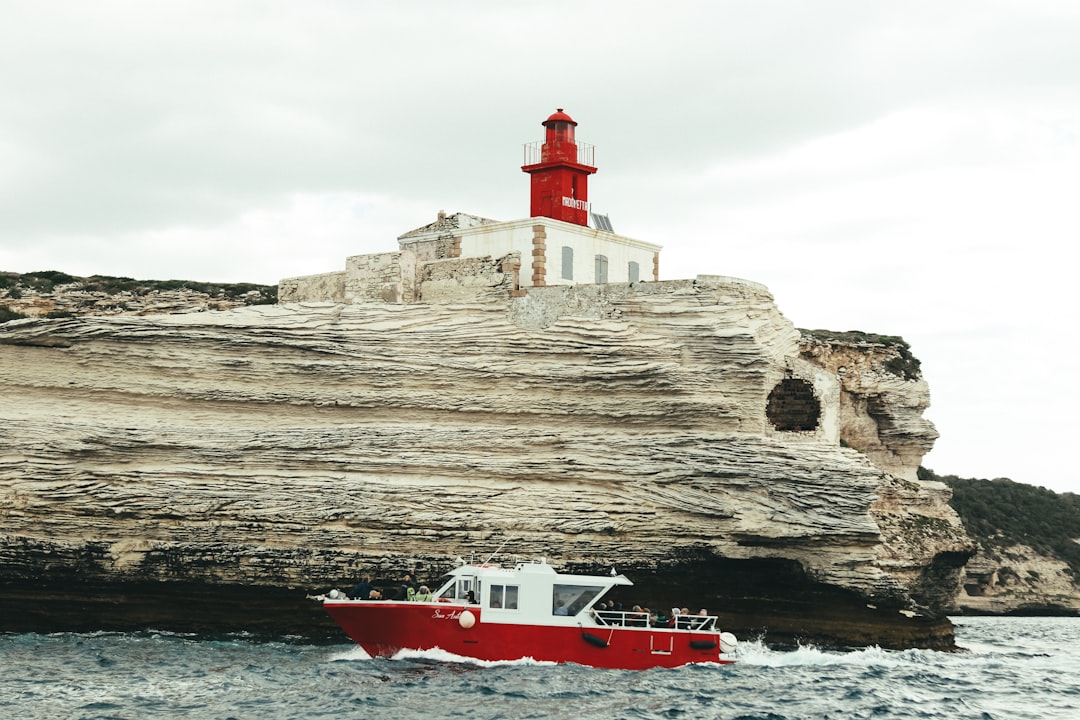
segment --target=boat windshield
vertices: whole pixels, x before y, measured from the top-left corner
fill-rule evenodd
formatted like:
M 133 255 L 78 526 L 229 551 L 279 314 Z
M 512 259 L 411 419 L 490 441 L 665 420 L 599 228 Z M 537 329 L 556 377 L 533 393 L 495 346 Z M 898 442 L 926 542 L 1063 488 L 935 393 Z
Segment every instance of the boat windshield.
M 470 576 L 464 577 L 453 578 L 436 593 L 436 599 L 451 600 L 470 600 L 475 602 L 478 587 L 475 583 L 475 578 Z M 469 597 L 471 590 L 473 597 Z
M 588 606 L 606 589 L 601 586 L 587 586 L 556 584 L 552 588 L 552 615 L 575 615 Z

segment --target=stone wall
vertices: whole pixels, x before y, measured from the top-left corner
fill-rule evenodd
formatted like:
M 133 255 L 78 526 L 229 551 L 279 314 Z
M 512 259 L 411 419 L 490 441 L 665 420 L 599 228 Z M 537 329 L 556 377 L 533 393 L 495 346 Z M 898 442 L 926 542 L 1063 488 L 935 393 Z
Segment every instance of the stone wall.
M 300 302 L 333 302 L 338 303 L 345 302 L 346 296 L 346 272 L 339 271 L 327 273 L 282 279 L 279 284 L 278 294 L 279 302 L 285 303 Z
M 424 264 L 421 269 L 419 287 L 421 291 L 420 301 L 426 303 L 456 303 L 506 301 L 518 287 L 518 270 L 520 266 L 520 254 L 512 253 L 503 258 L 460 258 L 441 260 Z
M 346 259 L 345 284 L 345 301 L 353 303 L 388 303 L 395 304 L 407 301 L 406 284 L 403 279 L 402 266 L 402 256 L 406 255 L 406 267 L 415 266 L 414 255 L 401 252 L 382 253 L 351 256 Z

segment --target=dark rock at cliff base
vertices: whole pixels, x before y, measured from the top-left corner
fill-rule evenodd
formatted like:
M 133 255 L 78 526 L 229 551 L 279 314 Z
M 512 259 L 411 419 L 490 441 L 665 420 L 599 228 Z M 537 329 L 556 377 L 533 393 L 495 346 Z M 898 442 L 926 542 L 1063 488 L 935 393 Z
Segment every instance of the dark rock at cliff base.
M 241 633 L 268 639 L 294 638 L 317 642 L 346 642 L 345 636 L 323 610 L 321 602 L 297 588 L 181 582 L 87 582 L 75 577 L 45 581 L 0 583 L 0 632 L 126 632 L 151 630 L 210 635 Z M 797 566 L 786 562 L 724 563 L 731 572 L 718 581 L 696 579 L 695 567 L 680 568 L 679 577 L 692 580 L 689 593 L 682 583 L 673 583 L 670 571 L 642 577 L 631 587 L 610 595 L 627 606 L 634 603 L 653 608 L 689 607 L 694 613 L 700 605 L 719 617 L 719 627 L 744 639 L 760 639 L 776 649 L 812 645 L 828 649 L 874 645 L 897 649 L 914 647 L 942 650 L 954 650 L 952 626 L 945 617 L 899 616 L 901 607 L 875 608 L 853 593 L 807 581 Z M 380 584 L 392 589 L 392 580 Z

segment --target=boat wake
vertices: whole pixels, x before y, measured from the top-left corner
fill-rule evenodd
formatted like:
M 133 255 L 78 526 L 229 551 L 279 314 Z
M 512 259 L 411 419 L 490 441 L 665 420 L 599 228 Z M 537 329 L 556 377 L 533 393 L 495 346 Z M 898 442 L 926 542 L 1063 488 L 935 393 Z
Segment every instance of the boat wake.
M 538 661 L 529 657 L 512 660 L 499 660 L 489 661 L 463 656 L 437 648 L 427 650 L 402 649 L 386 660 L 390 662 L 401 661 L 412 661 L 467 664 L 480 667 L 533 666 L 549 666 L 559 664 L 551 661 Z M 367 661 L 375 659 L 360 647 L 356 647 L 334 653 L 328 657 L 329 662 L 352 661 Z
M 766 667 L 813 666 L 847 666 L 890 667 L 933 662 L 933 658 L 940 657 L 941 653 L 918 649 L 898 651 L 886 650 L 876 646 L 861 649 L 840 651 L 823 650 L 811 645 L 801 646 L 795 650 L 774 650 L 767 647 L 760 639 L 743 641 L 738 647 L 737 658 L 739 664 Z

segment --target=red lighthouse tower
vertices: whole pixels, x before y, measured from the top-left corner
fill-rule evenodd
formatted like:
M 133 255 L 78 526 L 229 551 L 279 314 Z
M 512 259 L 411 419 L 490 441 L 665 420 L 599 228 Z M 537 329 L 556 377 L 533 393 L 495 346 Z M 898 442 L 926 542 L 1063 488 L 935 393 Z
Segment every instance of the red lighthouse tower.
M 560 108 L 541 124 L 546 128 L 545 142 L 538 148 L 536 142 L 525 145 L 525 164 L 521 169 L 531 175 L 531 217 L 547 217 L 587 227 L 589 210 L 587 184 L 588 176 L 598 171 L 593 165 L 593 146 L 583 143 L 579 145 L 575 139 L 576 122 Z

